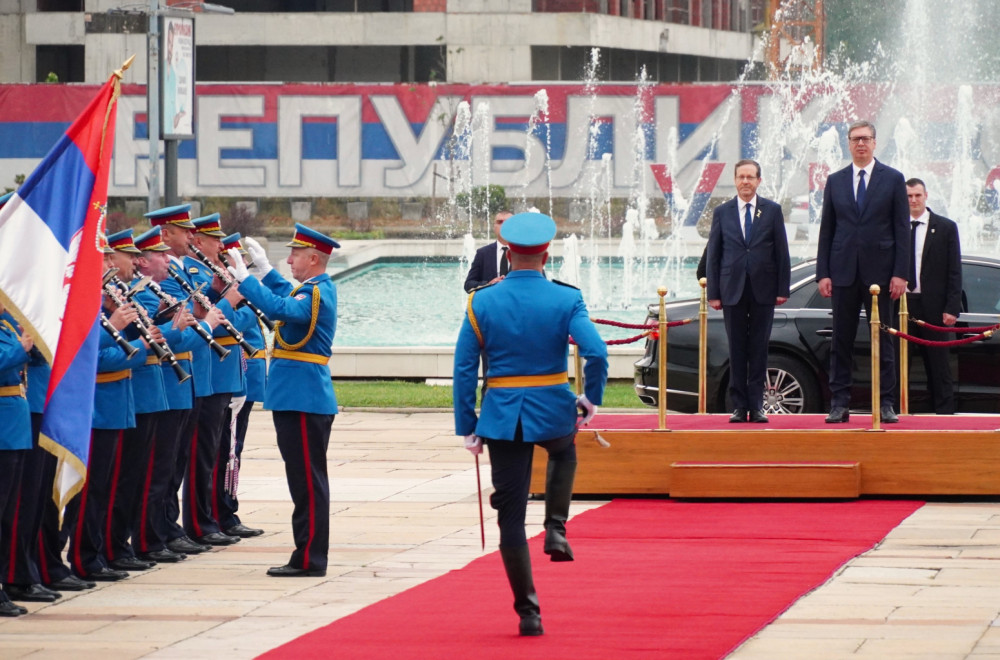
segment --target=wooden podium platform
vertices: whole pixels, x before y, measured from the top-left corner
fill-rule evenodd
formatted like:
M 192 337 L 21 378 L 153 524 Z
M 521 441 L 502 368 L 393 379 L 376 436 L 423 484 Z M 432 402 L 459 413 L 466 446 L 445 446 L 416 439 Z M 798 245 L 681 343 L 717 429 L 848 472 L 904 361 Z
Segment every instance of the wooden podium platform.
M 744 424 L 730 430 L 582 430 L 577 434 L 578 469 L 573 493 L 580 495 L 667 495 L 678 497 L 838 498 L 865 495 L 1000 495 L 1000 432 L 993 430 L 881 430 L 845 429 L 787 430 Z M 544 494 L 546 452 L 536 448 L 530 492 Z M 1000 419 L 990 419 L 979 426 L 1000 425 Z M 610 447 L 601 447 L 595 436 L 597 432 Z

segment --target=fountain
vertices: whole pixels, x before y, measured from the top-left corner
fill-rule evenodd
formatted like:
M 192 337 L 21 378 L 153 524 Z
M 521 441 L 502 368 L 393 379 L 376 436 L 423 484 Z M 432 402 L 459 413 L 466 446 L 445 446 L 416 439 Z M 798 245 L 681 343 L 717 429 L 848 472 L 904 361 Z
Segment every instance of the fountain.
M 958 221 L 965 252 L 994 250 L 997 239 L 988 202 L 1000 199 L 1000 119 L 995 88 L 976 85 L 982 66 L 976 54 L 987 34 L 981 26 L 970 26 L 965 4 L 911 0 L 906 3 L 897 40 L 874 46 L 874 60 L 853 63 L 838 49 L 828 55 L 824 71 L 807 66 L 816 49 L 806 43 L 792 59 L 800 66 L 777 72 L 772 82 L 737 79 L 718 109 L 694 128 L 669 123 L 644 69 L 631 87 L 630 112 L 620 112 L 621 102 L 599 94 L 600 51 L 594 48 L 583 73 L 583 94 L 563 99 L 558 88 L 539 89 L 521 105 L 527 121 L 522 135 L 491 143 L 494 119 L 489 101 L 462 101 L 457 108 L 449 141 L 453 170 L 448 189 L 451 210 L 461 228 L 463 262 L 441 283 L 454 293 L 436 299 L 460 318 L 464 302 L 460 284 L 478 242 L 488 238 L 489 218 L 472 203 L 472 188 L 495 182 L 506 186 L 518 209 L 534 204 L 552 213 L 556 189 L 568 202 L 570 235 L 555 244 L 561 259 L 550 267 L 552 275 L 580 287 L 595 315 L 636 321 L 660 284 L 679 298 L 698 294 L 693 269 L 704 243 L 694 228 L 711 202 L 732 195 L 731 168 L 737 157 L 752 157 L 762 164 L 763 180 L 759 193 L 785 205 L 793 259 L 807 259 L 815 255 L 823 188 L 828 174 L 848 164 L 846 126 L 853 118 L 871 118 L 879 129 L 876 158 L 927 182 L 931 208 Z M 571 111 L 585 118 L 556 154 L 553 150 L 553 122 L 562 121 L 569 131 Z M 663 236 L 652 208 L 663 203 L 672 228 Z M 497 148 L 521 150 L 520 162 L 494 161 Z M 936 38 L 934 33 L 956 35 L 972 30 L 978 38 Z M 629 148 L 611 153 L 608 143 L 627 144 Z M 793 204 L 808 208 L 791 221 Z M 453 201 L 464 192 L 469 198 L 461 208 Z M 553 95 L 566 105 L 553 112 Z M 578 170 L 565 165 L 575 159 L 584 163 Z M 755 58 L 765 51 L 761 42 Z

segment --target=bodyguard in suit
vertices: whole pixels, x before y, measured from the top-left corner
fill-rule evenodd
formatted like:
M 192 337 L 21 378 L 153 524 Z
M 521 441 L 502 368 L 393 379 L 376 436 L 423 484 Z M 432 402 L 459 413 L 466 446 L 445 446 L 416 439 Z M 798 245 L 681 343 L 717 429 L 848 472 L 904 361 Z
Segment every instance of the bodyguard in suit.
M 478 249 L 474 258 L 465 282 L 464 288 L 467 293 L 474 289 L 494 282 L 506 275 L 509 269 L 509 260 L 507 256 L 507 243 L 500 234 L 503 222 L 513 214 L 507 211 L 502 211 L 495 214 L 494 229 L 497 240 Z
M 295 286 L 280 275 L 269 264 L 265 252 L 257 242 L 248 238 L 246 246 L 255 265 L 256 277 L 252 277 L 237 250 L 229 252 L 229 268 L 239 283 L 239 292 L 276 322 L 274 345 L 264 397 L 264 408 L 271 410 L 290 493 L 294 504 L 292 524 L 295 549 L 286 565 L 270 568 L 266 574 L 275 577 L 320 577 L 326 575 L 329 541 L 329 487 L 327 467 L 327 452 L 332 424 L 338 409 L 328 365 L 337 323 L 337 291 L 326 270 L 332 250 L 340 246 L 335 240 L 297 223 L 288 263 L 293 277 L 302 284 Z
M 907 287 L 907 299 L 910 318 L 923 320 L 934 325 L 952 326 L 957 322 L 962 306 L 962 275 L 960 241 L 956 223 L 931 211 L 926 205 L 927 193 L 924 181 L 912 177 L 906 183 L 910 212 L 913 253 Z M 956 407 L 953 390 L 953 381 L 947 347 L 917 345 L 926 366 L 928 386 L 936 414 L 954 414 Z M 942 336 L 914 324 L 909 326 L 910 333 L 918 337 L 940 340 Z
M 734 169 L 738 196 L 715 208 L 707 250 L 706 269 L 708 303 L 714 310 L 722 309 L 730 350 L 730 373 L 729 394 L 735 408 L 729 422 L 768 422 L 762 405 L 767 363 L 767 352 L 775 305 L 780 305 L 788 300 L 790 283 L 790 259 L 781 205 L 755 195 L 761 181 L 760 165 L 752 160 L 740 160 Z
M 488 445 L 494 489 L 490 504 L 497 510 L 500 529 L 500 553 L 512 592 L 521 636 L 538 636 L 543 632 L 525 530 L 525 518 L 534 446 L 541 446 L 548 454 L 546 488 L 544 552 L 555 562 L 573 561 L 573 554 L 565 535 L 577 461 L 575 443 L 578 406 L 585 414 L 582 422 L 587 424 L 602 401 L 607 375 L 607 348 L 591 321 L 581 294 L 576 288 L 546 279 L 542 272 L 556 228 L 553 219 L 540 213 L 520 213 L 504 221 L 501 231 L 511 250 L 511 269 L 505 280 L 471 293 L 457 343 L 454 366 L 455 433 L 465 437 L 465 447 L 478 456 L 484 443 Z M 567 374 L 568 341 L 571 335 L 585 360 L 585 394 L 577 398 L 569 388 Z M 488 387 L 478 419 L 475 411 L 477 379 L 480 355 L 488 356 Z
M 909 214 L 904 177 L 900 172 L 875 160 L 876 128 L 869 121 L 852 122 L 847 131 L 852 164 L 830 175 L 824 190 L 816 274 L 820 295 L 833 298 L 833 330 L 829 377 L 831 396 L 831 410 L 825 422 L 836 423 L 849 421 L 850 388 L 852 383 L 852 353 L 862 305 L 871 316 L 870 285 L 877 284 L 882 289 L 878 299 L 880 320 L 889 323 L 894 303 L 905 291 L 910 259 L 910 235 Z M 894 365 L 894 346 L 887 333 L 880 333 L 881 422 L 898 422 L 893 406 L 897 381 Z

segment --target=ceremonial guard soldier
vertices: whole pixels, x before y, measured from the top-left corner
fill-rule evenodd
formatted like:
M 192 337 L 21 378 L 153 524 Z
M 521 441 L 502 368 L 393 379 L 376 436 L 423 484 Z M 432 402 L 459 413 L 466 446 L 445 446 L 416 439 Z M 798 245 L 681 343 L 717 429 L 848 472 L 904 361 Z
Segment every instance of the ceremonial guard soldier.
M 192 349 L 191 372 L 194 391 L 194 398 L 190 410 L 179 409 L 173 412 L 168 423 L 179 435 L 176 456 L 176 462 L 166 494 L 164 526 L 167 530 L 167 548 L 176 554 L 196 554 L 210 550 L 211 546 L 198 543 L 189 538 L 184 528 L 180 523 L 181 513 L 179 494 L 190 464 L 191 444 L 196 432 L 201 404 L 205 398 L 212 394 L 211 371 L 211 352 L 207 346 Z M 185 260 L 190 254 L 189 248 L 194 227 L 190 218 L 191 204 L 182 204 L 161 209 L 145 214 L 152 226 L 160 228 L 162 241 L 170 248 L 169 278 L 162 283 L 163 290 L 175 298 L 187 297 L 188 293 L 183 287 L 192 288 L 192 282 L 186 271 Z M 197 318 L 205 318 L 208 311 L 192 300 L 188 306 Z
M 554 561 L 572 561 L 573 555 L 565 534 L 576 466 L 577 407 L 584 412 L 582 423 L 589 422 L 602 399 L 607 377 L 607 349 L 591 320 L 579 289 L 544 278 L 543 271 L 548 245 L 557 232 L 553 219 L 540 213 L 520 213 L 507 219 L 499 231 L 510 247 L 511 269 L 504 280 L 471 292 L 456 348 L 454 367 L 454 410 L 457 435 L 465 436 L 465 447 L 478 456 L 484 442 L 489 449 L 494 489 L 490 504 L 498 511 L 501 556 L 513 595 L 521 636 L 543 635 L 539 603 L 534 585 L 525 530 L 525 519 L 534 447 L 536 443 L 548 452 L 545 504 L 545 552 Z M 575 398 L 568 384 L 567 364 L 568 346 L 571 336 L 585 359 L 585 394 Z M 478 368 L 483 353 L 490 368 L 486 375 L 488 386 L 478 419 L 475 411 Z
M 20 334 L 8 316 L 0 316 L 0 419 L 4 419 L 4 432 L 0 435 L 0 516 L 3 516 L 16 497 L 15 487 L 26 455 L 32 446 L 30 414 L 25 391 L 25 372 L 33 342 L 31 336 Z M 26 609 L 13 603 L 5 592 L 0 591 L 0 616 L 12 617 L 27 613 Z M 10 543 L 11 539 L 0 538 L 0 543 Z M 4 307 L 0 302 L 0 315 L 4 315 Z
M 229 435 L 223 433 L 228 406 L 233 394 L 242 391 L 245 378 L 238 350 L 234 350 L 223 360 L 211 360 L 211 394 L 203 398 L 198 412 L 197 431 L 190 440 L 189 462 L 184 485 L 183 524 L 186 534 L 200 543 L 215 546 L 229 545 L 240 541 L 240 536 L 231 536 L 223 532 L 213 507 L 214 486 L 224 438 L 228 458 Z M 247 309 L 234 309 L 240 297 L 228 283 L 219 279 L 220 274 L 229 277 L 218 258 L 224 233 L 221 229 L 219 214 L 215 213 L 192 221 L 190 250 L 197 256 L 188 255 L 184 261 L 187 276 L 195 287 L 202 286 L 204 291 L 231 324 L 241 332 L 256 320 L 253 314 Z M 236 340 L 221 327 L 215 329 L 216 342 L 224 346 L 238 349 Z
M 250 415 L 254 402 L 263 402 L 267 373 L 267 354 L 261 321 L 255 321 L 244 330 L 243 337 L 256 351 L 252 354 L 242 350 L 245 377 L 243 391 L 232 396 L 223 431 L 222 451 L 218 459 L 217 476 L 215 480 L 215 509 L 218 513 L 218 521 L 225 534 L 246 538 L 261 535 L 264 530 L 244 525 L 237 513 L 239 506 L 237 489 L 241 458 Z M 241 242 L 241 234 L 235 233 L 222 239 L 222 248 L 227 253 L 235 248 L 245 260 L 246 251 Z M 227 452 L 227 439 L 229 439 L 229 447 Z
M 230 252 L 230 268 L 239 284 L 239 292 L 276 322 L 275 341 L 264 399 L 264 408 L 272 411 L 279 449 L 284 462 L 287 481 L 294 506 L 292 520 L 293 534 L 296 547 L 286 565 L 269 568 L 267 575 L 278 577 L 325 576 L 329 543 L 329 488 L 327 468 L 327 451 L 332 423 L 338 410 L 328 365 L 336 329 L 337 311 L 336 288 L 325 270 L 333 249 L 340 246 L 336 241 L 301 224 L 296 224 L 294 238 L 288 245 L 292 249 L 287 261 L 293 277 L 302 284 L 294 286 L 271 267 L 261 246 L 251 239 L 247 239 L 247 248 L 255 265 L 255 278 L 250 276 L 237 251 Z

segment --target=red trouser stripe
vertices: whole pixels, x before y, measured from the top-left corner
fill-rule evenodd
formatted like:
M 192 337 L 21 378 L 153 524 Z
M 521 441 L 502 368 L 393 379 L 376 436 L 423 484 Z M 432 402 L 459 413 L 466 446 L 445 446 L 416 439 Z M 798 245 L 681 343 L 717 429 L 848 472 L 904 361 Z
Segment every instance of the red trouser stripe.
M 112 537 L 113 519 L 113 513 L 115 501 L 117 493 L 117 488 L 120 476 L 123 445 L 123 441 L 124 429 L 119 432 L 118 442 L 115 453 L 114 466 L 112 474 L 106 520 L 105 525 L 104 548 L 106 557 L 110 561 L 115 560 Z M 82 513 L 80 518 L 82 522 L 86 516 Z M 83 512 L 82 503 L 81 501 L 81 512 Z
M 6 581 L 8 584 L 14 582 L 15 574 L 15 570 L 17 559 L 17 541 L 19 518 L 21 503 L 21 495 L 19 491 L 17 498 L 14 511 L 14 517 L 11 526 L 11 532 L 10 547 L 8 557 L 8 577 Z
M 188 484 L 188 495 L 185 499 L 185 506 L 188 507 L 192 526 L 195 532 L 196 537 L 203 536 L 198 520 L 197 499 L 197 481 L 196 477 L 197 471 L 197 467 L 198 429 L 196 425 L 192 438 L 189 463 Z
M 80 496 L 79 511 L 74 532 L 73 555 L 70 559 L 78 574 L 82 576 L 87 574 L 82 564 L 82 560 L 80 554 L 80 547 L 85 518 L 90 482 L 89 478 L 85 480 Z M 93 455 L 93 442 L 94 434 L 92 429 L 89 455 Z M 44 557 L 44 551 L 39 554 Z
M 302 568 L 309 569 L 309 555 L 311 547 L 315 537 L 315 496 L 308 439 L 307 417 L 304 412 L 300 416 L 301 437 L 304 463 L 309 503 L 309 533 L 308 540 L 303 555 L 303 564 Z

